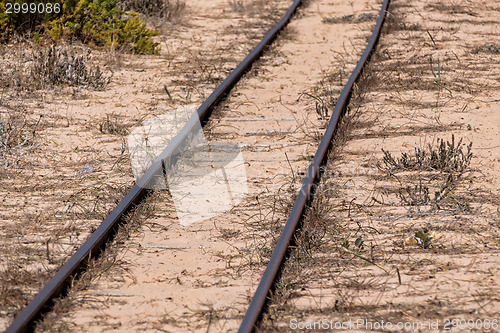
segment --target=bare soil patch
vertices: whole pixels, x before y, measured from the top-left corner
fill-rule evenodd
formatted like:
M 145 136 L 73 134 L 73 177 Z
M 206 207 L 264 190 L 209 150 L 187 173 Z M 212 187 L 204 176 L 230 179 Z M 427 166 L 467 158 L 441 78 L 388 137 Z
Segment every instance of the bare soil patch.
M 77 327 L 93 331 L 115 330 L 120 331 L 139 330 L 154 331 L 236 331 L 270 255 L 289 210 L 290 198 L 294 196 L 324 128 L 327 115 L 324 110 L 334 102 L 334 98 L 322 92 L 321 85 L 330 91 L 339 91 L 356 62 L 374 22 L 365 21 L 342 26 L 321 23 L 324 18 L 347 13 L 358 15 L 378 11 L 372 4 L 361 1 L 348 5 L 319 1 L 302 8 L 287 29 L 215 112 L 206 128 L 205 135 L 210 142 L 229 142 L 238 144 L 242 149 L 248 177 L 249 195 L 244 201 L 227 213 L 197 224 L 181 228 L 169 196 L 164 192 L 154 203 L 156 213 L 121 246 L 120 266 L 127 269 L 111 270 L 100 276 L 93 287 L 70 295 L 72 306 L 62 319 L 54 317 L 53 325 L 69 329 Z M 200 72 L 207 74 L 203 82 L 210 82 L 214 77 L 206 65 Z M 334 68 L 334 74 L 326 75 L 328 68 Z M 285 10 L 289 2 L 281 4 L 280 10 Z M 345 50 L 339 53 L 331 53 L 331 49 Z

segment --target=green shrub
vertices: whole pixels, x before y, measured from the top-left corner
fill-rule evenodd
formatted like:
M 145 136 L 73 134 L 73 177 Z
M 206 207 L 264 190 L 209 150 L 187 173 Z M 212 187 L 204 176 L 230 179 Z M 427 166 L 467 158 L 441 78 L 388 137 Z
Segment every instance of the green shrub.
M 159 45 L 151 39 L 158 33 L 148 28 L 138 17 L 138 13 L 121 11 L 117 6 L 118 0 L 59 0 L 63 7 L 59 14 L 5 14 L 5 4 L 12 0 L 0 0 L 0 8 L 4 10 L 0 16 L 0 25 L 2 29 L 0 35 L 0 41 L 7 41 L 15 33 L 23 34 L 37 32 L 42 36 L 56 40 L 63 38 L 75 38 L 98 47 L 120 48 L 142 54 L 154 54 L 159 53 Z M 20 4 L 21 0 L 14 0 Z M 30 0 L 27 2 L 36 2 Z
M 5 12 L 6 10 L 5 6 L 4 1 L 0 1 L 0 41 L 8 39 L 7 38 L 9 33 L 8 29 L 9 25 L 9 20 L 8 16 Z
M 41 29 L 46 22 L 57 18 L 61 14 L 53 13 L 41 13 L 36 10 L 35 13 L 27 12 L 29 13 L 15 13 L 12 9 L 12 13 L 6 13 L 7 8 L 7 4 L 17 4 L 22 5 L 23 3 L 28 4 L 34 3 L 38 5 L 40 3 L 56 3 L 49 0 L 44 1 L 36 0 L 0 0 L 0 41 L 7 41 L 12 37 L 14 33 L 21 34 L 31 33 L 32 32 Z

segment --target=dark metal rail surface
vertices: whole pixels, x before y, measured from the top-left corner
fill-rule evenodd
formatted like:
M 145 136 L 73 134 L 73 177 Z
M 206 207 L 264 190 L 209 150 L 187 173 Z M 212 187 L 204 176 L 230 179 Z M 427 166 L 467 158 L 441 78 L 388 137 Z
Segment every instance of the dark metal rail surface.
M 281 268 L 291 240 L 301 221 L 306 208 L 311 203 L 314 193 L 314 186 L 317 185 L 322 173 L 322 167 L 327 163 L 327 156 L 340 118 L 345 112 L 351 96 L 353 87 L 355 83 L 358 79 L 365 65 L 368 61 L 378 41 L 385 18 L 390 0 L 384 0 L 380 12 L 379 16 L 370 39 L 366 48 L 349 79 L 342 91 L 337 101 L 327 128 L 316 153 L 312 161 L 291 212 L 265 271 L 238 331 L 240 333 L 252 332 L 256 327 L 261 317 L 267 301 L 269 292 L 270 292 Z
M 125 214 L 142 201 L 151 192 L 149 184 L 154 184 L 155 178 L 164 174 L 164 169 L 168 168 L 180 151 L 195 129 L 198 122 L 206 123 L 213 109 L 231 89 L 261 55 L 267 46 L 276 38 L 278 34 L 287 24 L 296 10 L 303 1 L 295 0 L 289 9 L 275 27 L 270 30 L 262 40 L 238 66 L 214 91 L 204 102 L 179 133 L 169 144 L 150 167 L 101 224 L 89 237 L 85 242 L 56 273 L 33 299 L 17 316 L 5 332 L 11 333 L 33 331 L 37 320 L 41 318 L 42 314 L 50 310 L 55 299 L 65 294 L 72 280 L 85 270 L 89 259 L 97 257 L 102 251 L 106 244 L 114 235 Z

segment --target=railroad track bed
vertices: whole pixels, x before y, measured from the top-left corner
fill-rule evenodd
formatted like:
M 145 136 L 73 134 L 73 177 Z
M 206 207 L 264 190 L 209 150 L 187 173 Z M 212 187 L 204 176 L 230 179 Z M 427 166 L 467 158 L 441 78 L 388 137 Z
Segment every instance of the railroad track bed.
M 168 22 L 159 28 L 165 32 L 156 37 L 162 48 L 159 55 L 134 55 L 123 52 L 92 49 L 87 70 L 99 65 L 105 79 L 112 74 L 111 80 L 102 91 L 93 87 L 56 85 L 45 89 L 47 85 L 32 90 L 30 78 L 34 57 L 50 46 L 38 47 L 29 43 L 12 43 L 2 46 L 2 59 L 0 109 L 4 133 L 9 134 L 8 150 L 2 147 L 0 234 L 1 293 L 0 328 L 4 330 L 13 317 L 97 227 L 131 186 L 134 181 L 127 149 L 127 132 L 140 124 L 145 117 L 154 117 L 189 103 L 200 103 L 262 37 L 289 6 L 285 1 L 270 4 L 249 4 L 244 9 L 231 7 L 228 3 L 213 5 L 201 1 L 190 3 L 178 18 L 180 22 Z M 85 56 L 89 48 L 77 44 L 63 46 L 70 59 L 64 58 L 64 50 L 57 49 L 63 61 L 70 62 L 72 56 Z
M 200 330 L 224 331 L 237 329 L 284 222 L 289 207 L 283 206 L 296 189 L 316 148 L 326 122 L 316 111 L 316 99 L 303 93 L 329 99 L 328 91 L 321 91 L 320 82 L 340 92 L 347 76 L 338 75 L 339 70 L 350 72 L 358 58 L 352 51 L 361 53 L 374 21 L 376 4 L 371 7 L 363 3 L 356 4 L 354 14 L 374 13 L 371 21 L 348 25 L 330 25 L 322 22 L 324 17 L 337 16 L 350 7 L 323 3 L 317 3 L 321 7 L 311 6 L 301 9 L 284 33 L 252 69 L 247 77 L 243 78 L 217 110 L 206 127 L 205 136 L 211 142 L 228 142 L 240 145 L 244 158 L 248 181 L 248 197 L 228 213 L 185 227 L 178 225 L 174 207 L 163 202 L 166 198 L 162 194 L 160 201 L 155 200 L 155 213 L 138 232 L 126 242 L 119 257 L 124 266 L 119 265 L 113 274 L 99 280 L 97 286 L 73 295 L 77 303 L 65 320 L 88 330 L 127 330 L 132 329 L 185 331 Z M 330 53 L 331 48 L 344 48 L 348 51 L 343 58 Z
M 257 328 L 261 331 L 288 331 L 292 326 L 326 319 L 342 321 L 364 318 L 373 322 L 413 322 L 459 318 L 479 320 L 498 320 L 498 221 L 498 137 L 497 122 L 499 79 L 498 45 L 488 43 L 495 34 L 493 13 L 499 13 L 494 1 L 456 5 L 422 1 L 408 5 L 393 1 L 381 44 L 359 84 L 346 116 L 339 127 L 330 159 L 290 251 Z M 127 216 L 114 241 L 89 268 L 37 329 L 43 331 L 62 330 L 235 331 L 239 326 L 286 221 L 326 125 L 335 100 L 363 51 L 380 9 L 380 2 L 365 1 L 337 4 L 317 0 L 302 8 L 285 32 L 216 109 L 203 132 L 209 143 L 230 142 L 242 150 L 249 194 L 227 213 L 183 227 L 179 223 L 182 219 L 167 191 L 158 190 Z M 213 63 L 231 48 L 216 45 L 235 45 L 232 33 L 206 40 L 188 26 L 182 33 L 194 36 L 189 43 L 178 38 L 172 45 L 191 53 L 191 57 L 164 56 L 169 74 L 155 72 L 155 65 L 143 69 L 148 76 L 141 91 L 156 91 L 150 99 L 146 93 L 128 103 L 131 94 L 122 92 L 116 112 L 130 113 L 129 107 L 136 108 L 141 117 L 183 104 L 200 103 L 237 58 L 247 53 L 241 48 L 218 66 Z M 25 268 L 7 265 L 3 275 L 15 289 L 26 300 L 89 232 L 79 231 L 90 227 L 71 225 L 52 247 L 42 232 L 32 238 L 37 257 L 31 259 L 43 267 L 40 281 L 20 287 Z M 117 152 L 98 170 L 86 162 L 79 177 L 101 184 L 104 178 L 126 188 L 132 181 L 127 152 Z M 230 2 L 232 12 L 219 5 L 212 8 L 216 14 L 193 18 L 209 31 L 213 19 L 225 12 L 229 27 L 238 20 L 243 3 Z M 246 37 L 254 37 L 256 11 L 248 10 Z M 4 303 L 5 319 L 22 304 Z M 175 68 L 177 61 L 192 70 L 193 76 Z M 204 45 L 215 45 L 215 52 L 207 56 Z M 119 140 L 103 138 L 99 141 L 114 146 Z M 112 201 L 98 201 L 104 213 Z M 18 230 L 14 241 L 27 243 Z M 10 264 L 17 259 L 10 254 L 2 259 Z M 199 61 L 201 56 L 210 58 L 210 67 Z M 13 223 L 7 221 L 4 231 L 12 233 Z M 113 114 L 100 126 L 112 126 Z M 74 243 L 60 240 L 70 233 Z M 141 108 L 146 100 L 153 101 L 147 110 Z M 54 198 L 59 195 L 58 182 L 53 188 Z M 12 294 L 3 293 L 2 299 L 13 300 Z M 90 199 L 110 196 L 91 193 Z M 59 180 L 67 168 L 52 176 Z M 113 189 L 117 197 L 124 191 Z M 198 84 L 186 85 L 191 78 Z M 128 179 L 117 176 L 128 172 Z M 72 187 L 65 189 L 72 198 Z M 15 199 L 9 206 L 16 209 Z
M 453 319 L 469 321 L 470 327 L 482 331 L 491 331 L 480 325 L 498 319 L 500 307 L 498 296 L 499 228 L 499 135 L 498 126 L 500 57 L 492 43 L 497 36 L 494 26 L 498 18 L 498 3 L 472 1 L 451 6 L 448 2 L 419 1 L 405 4 L 401 1 L 391 1 L 388 20 L 377 51 L 367 68 L 356 97 L 350 102 L 354 113 L 342 132 L 340 147 L 333 152 L 311 209 L 298 236 L 297 245 L 284 267 L 261 327 L 262 331 L 287 331 L 294 328 L 318 325 L 343 325 L 347 332 L 370 331 L 385 322 L 387 331 L 402 331 L 396 325 L 402 322 L 408 332 L 430 332 L 429 320 L 443 328 Z M 349 321 L 361 320 L 359 326 L 349 326 Z M 468 159 L 468 146 L 471 142 L 472 159 Z M 420 149 L 420 158 L 416 155 L 415 148 Z M 457 330 L 468 329 L 459 324 Z M 389 321 L 395 326 L 388 330 Z

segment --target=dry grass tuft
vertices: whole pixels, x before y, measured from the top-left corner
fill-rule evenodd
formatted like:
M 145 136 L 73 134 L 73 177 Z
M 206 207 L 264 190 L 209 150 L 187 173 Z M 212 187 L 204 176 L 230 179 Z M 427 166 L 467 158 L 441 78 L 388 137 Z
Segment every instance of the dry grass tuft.
M 156 209 L 156 204 L 160 196 L 158 193 L 153 193 L 148 198 L 143 201 L 132 211 L 124 218 L 123 222 L 118 228 L 112 240 L 108 243 L 103 251 L 98 258 L 89 260 L 87 264 L 86 270 L 73 281 L 68 295 L 57 301 L 52 311 L 46 315 L 37 326 L 37 332 L 71 331 L 76 328 L 74 324 L 69 319 L 65 317 L 76 305 L 82 302 L 87 303 L 92 300 L 80 298 L 79 293 L 97 284 L 102 277 L 113 275 L 125 274 L 135 281 L 135 278 L 127 268 L 127 263 L 123 258 L 122 244 L 132 236 L 140 232 L 140 228 L 148 219 L 152 217 Z
M 343 246 L 346 239 L 350 236 L 338 220 L 329 218 L 334 208 L 333 198 L 337 198 L 339 194 L 337 187 L 322 180 L 314 188 L 315 197 L 311 205 L 306 211 L 302 222 L 295 234 L 286 261 L 283 266 L 280 276 L 275 283 L 271 292 L 271 298 L 267 311 L 264 315 L 257 331 L 262 332 L 275 332 L 288 331 L 289 327 L 283 325 L 285 318 L 297 316 L 297 310 L 294 305 L 294 301 L 305 294 L 310 285 L 312 274 L 317 277 L 323 274 L 316 271 L 318 267 L 328 267 L 335 263 L 324 261 L 323 253 L 327 253 L 342 262 L 345 258 L 349 259 Z M 356 126 L 359 115 L 358 108 L 360 100 L 354 97 L 348 110 L 339 122 L 329 155 L 329 160 L 334 160 L 341 155 L 342 148 Z M 289 214 L 293 203 L 294 196 L 287 198 L 287 204 L 283 213 Z M 336 303 L 336 307 L 344 306 L 349 301 L 347 297 L 343 297 Z M 323 90 L 317 90 L 320 95 L 328 94 L 330 90 L 327 85 L 322 84 Z M 289 187 L 291 194 L 298 189 L 299 183 Z M 331 173 L 326 166 L 322 173 L 327 174 Z M 279 232 L 283 229 L 279 227 Z
M 129 127 L 124 124 L 122 124 L 118 116 L 113 114 L 107 114 L 105 119 L 102 120 L 99 124 L 99 130 L 102 134 L 125 135 L 128 133 L 128 128 Z
M 472 49 L 471 53 L 476 54 L 481 52 L 485 53 L 496 54 L 500 54 L 500 46 L 495 45 L 491 43 L 489 45 L 488 43 L 484 45 L 477 47 L 473 50 Z
M 161 19 L 162 21 L 166 21 L 170 23 L 180 23 L 183 19 L 186 13 L 186 2 L 179 0 L 120 0 L 118 4 L 119 8 L 125 11 L 133 11 L 142 14 L 149 19 Z
M 346 23 L 360 23 L 370 21 L 372 21 L 376 19 L 375 15 L 371 13 L 364 13 L 357 16 L 353 15 L 347 15 L 340 17 L 324 18 L 322 22 L 325 23 L 331 24 Z
M 487 278 L 493 281 L 495 263 L 490 258 L 498 249 L 497 233 L 499 197 L 490 190 L 480 187 L 489 185 L 471 166 L 474 160 L 472 145 L 462 131 L 467 127 L 444 123 L 435 113 L 444 110 L 452 114 L 458 110 L 453 105 L 469 93 L 474 95 L 481 88 L 476 81 L 481 63 L 463 48 L 458 51 L 447 43 L 455 32 L 452 27 L 432 18 L 414 24 L 412 16 L 420 3 L 392 3 L 385 30 L 396 35 L 382 43 L 365 73 L 371 80 L 363 100 L 363 117 L 373 117 L 377 122 L 365 118 L 364 123 L 353 123 L 353 132 L 347 135 L 353 142 L 325 174 L 335 176 L 322 180 L 326 199 L 319 198 L 312 203 L 321 206 L 307 211 L 305 222 L 297 234 L 296 244 L 285 265 L 260 328 L 263 332 L 290 331 L 288 319 L 311 321 L 326 318 L 342 321 L 354 318 L 369 318 L 375 321 L 403 321 L 411 318 L 440 319 L 453 317 L 480 319 L 498 312 L 498 301 L 482 296 L 495 293 L 496 284 L 484 283 Z M 474 15 L 464 2 L 443 1 L 430 4 L 425 8 L 446 13 Z M 419 138 L 425 142 L 433 137 L 431 144 L 421 145 L 396 157 L 386 150 L 372 149 L 368 145 L 401 147 Z M 489 43 L 473 51 L 495 54 L 496 48 Z M 452 136 L 449 140 L 436 138 L 435 133 L 442 138 Z M 439 286 L 440 292 L 435 294 L 435 286 Z M 456 113 L 465 113 L 465 107 Z M 467 286 L 461 284 L 467 278 Z
M 383 160 L 384 166 L 380 167 L 388 172 L 393 173 L 400 171 L 416 170 L 435 171 L 445 172 L 449 174 L 462 174 L 469 170 L 472 155 L 471 151 L 472 147 L 472 141 L 466 146 L 461 138 L 455 146 L 455 137 L 453 133 L 451 142 L 438 138 L 435 148 L 430 144 L 426 147 L 418 147 L 414 148 L 414 154 L 403 152 L 399 158 L 394 158 L 391 153 L 382 148 L 384 155 Z M 462 150 L 466 147 L 466 151 Z
M 2 312 L 6 315 L 13 315 L 25 306 L 33 296 L 33 288 L 41 286 L 41 282 L 48 278 L 52 272 L 50 270 L 40 269 L 30 269 L 18 263 L 9 262 L 0 268 L 0 312 Z M 28 288 L 25 286 L 31 286 Z
M 18 167 L 21 160 L 31 151 L 36 148 L 37 131 L 40 130 L 43 125 L 41 116 L 36 120 L 29 117 L 27 109 L 21 104 L 12 105 L 4 103 L 7 113 L 0 113 L 0 172 L 10 170 Z
M 45 88 L 53 86 L 66 85 L 70 86 L 83 87 L 96 90 L 103 90 L 109 82 L 111 77 L 104 74 L 99 67 L 89 69 L 87 64 L 90 59 L 90 51 L 85 55 L 77 55 L 72 51 L 64 47 L 57 47 L 53 46 L 45 50 L 41 50 L 33 54 L 33 62 L 30 76 L 35 83 L 40 88 Z

